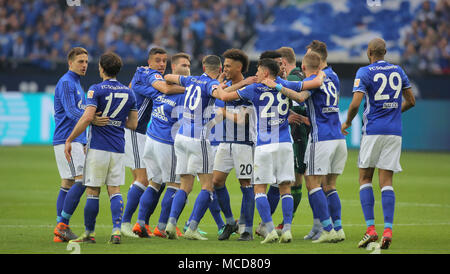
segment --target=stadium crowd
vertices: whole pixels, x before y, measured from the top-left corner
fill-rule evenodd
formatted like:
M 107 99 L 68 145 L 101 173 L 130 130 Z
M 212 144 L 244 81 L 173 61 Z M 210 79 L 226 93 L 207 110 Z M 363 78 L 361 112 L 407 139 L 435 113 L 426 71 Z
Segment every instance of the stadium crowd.
M 49 0 L 0 0 L 0 61 L 4 61 L 8 58 L 27 59 L 40 66 L 49 67 L 52 61 L 64 61 L 69 48 L 82 45 L 94 57 L 109 50 L 119 53 L 125 62 L 146 60 L 149 49 L 155 46 L 165 47 L 169 54 L 181 51 L 185 52 L 198 59 L 207 54 L 221 54 L 227 49 L 232 47 L 241 48 L 252 35 L 255 25 L 262 22 L 277 0 L 219 0 L 176 0 L 162 1 L 148 0 L 144 1 L 130 0 L 83 0 L 78 8 L 69 7 L 65 1 Z
M 405 41 L 405 49 L 402 60 L 402 64 L 407 72 L 412 75 L 426 72 L 434 74 L 450 74 L 450 46 L 448 43 L 450 36 L 450 0 L 438 0 L 437 2 L 429 1 L 425 1 L 416 16 L 416 19 L 411 23 L 411 28 L 407 33 Z

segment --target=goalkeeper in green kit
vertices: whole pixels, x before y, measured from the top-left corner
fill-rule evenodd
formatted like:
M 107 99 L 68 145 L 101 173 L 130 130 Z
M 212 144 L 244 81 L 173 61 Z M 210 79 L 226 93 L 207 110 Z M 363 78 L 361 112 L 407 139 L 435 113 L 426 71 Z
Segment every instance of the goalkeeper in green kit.
M 293 211 L 294 215 L 302 198 L 302 183 L 303 183 L 306 166 L 304 162 L 304 156 L 307 145 L 310 128 L 309 118 L 307 116 L 306 105 L 301 103 L 301 105 L 296 102 L 290 100 L 290 110 L 289 121 L 293 143 L 294 156 L 295 176 L 295 181 L 290 190 L 294 200 L 294 207 Z M 305 77 L 300 68 L 296 66 L 296 58 L 294 50 L 289 47 L 282 47 L 276 51 L 281 54 L 286 70 L 287 77 L 286 80 L 291 81 L 302 81 Z M 276 227 L 277 231 L 281 233 L 283 226 L 283 222 Z

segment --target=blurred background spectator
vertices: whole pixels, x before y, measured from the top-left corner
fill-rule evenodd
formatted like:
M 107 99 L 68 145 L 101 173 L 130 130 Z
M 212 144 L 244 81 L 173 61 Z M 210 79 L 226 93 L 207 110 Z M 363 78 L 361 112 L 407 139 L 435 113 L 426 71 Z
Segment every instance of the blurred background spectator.
M 253 34 L 254 25 L 262 22 L 268 15 L 272 6 L 279 1 L 275 0 L 171 0 L 167 1 L 147 0 L 143 1 L 133 0 L 81 0 L 80 7 L 69 7 L 64 0 L 0 0 L 0 61 L 29 60 L 33 64 L 46 68 L 51 68 L 53 62 L 65 62 L 67 50 L 75 46 L 83 46 L 90 52 L 90 60 L 94 62 L 102 52 L 110 50 L 116 51 L 126 62 L 145 62 L 150 48 L 156 46 L 164 47 L 170 54 L 183 51 L 193 55 L 194 62 L 198 62 L 204 54 L 221 54 L 231 46 L 241 48 Z

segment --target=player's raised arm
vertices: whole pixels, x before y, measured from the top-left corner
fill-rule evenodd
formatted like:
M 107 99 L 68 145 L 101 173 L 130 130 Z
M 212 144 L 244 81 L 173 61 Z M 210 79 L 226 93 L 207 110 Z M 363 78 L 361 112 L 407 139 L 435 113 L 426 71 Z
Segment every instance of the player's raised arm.
M 165 81 L 169 83 L 180 85 L 181 85 L 180 79 L 180 75 L 172 74 L 166 74 L 164 77 Z
M 175 83 L 176 85 L 168 83 L 169 82 L 163 81 L 154 81 L 152 85 L 153 87 L 162 93 L 167 94 L 177 94 L 184 93 L 185 89 L 185 88 L 179 85 L 179 80 L 178 83 Z
M 219 85 L 212 93 L 212 96 L 225 102 L 232 101 L 236 100 L 240 98 L 237 92 L 236 91 L 228 92 L 224 91 Z
M 238 90 L 242 88 L 251 84 L 256 83 L 257 79 L 257 77 L 255 76 L 250 76 L 241 81 L 237 83 L 227 87 L 223 89 L 226 92 L 230 92 Z
M 271 88 L 274 88 L 289 98 L 300 103 L 304 102 L 310 95 L 310 91 L 305 91 L 297 92 L 293 90 L 275 82 L 274 80 L 270 79 L 264 79 L 261 83 Z
M 415 106 L 415 98 L 411 88 L 407 88 L 402 90 L 402 93 L 404 100 L 402 103 L 401 110 L 401 112 L 404 112 Z

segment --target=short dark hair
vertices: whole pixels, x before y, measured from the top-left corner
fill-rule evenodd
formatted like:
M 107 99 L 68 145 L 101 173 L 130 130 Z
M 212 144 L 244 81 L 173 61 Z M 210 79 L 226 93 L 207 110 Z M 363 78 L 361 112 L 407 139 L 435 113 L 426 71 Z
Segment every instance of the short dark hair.
M 327 53 L 327 47 L 325 43 L 321 41 L 317 40 L 313 40 L 306 48 L 319 54 L 320 57 L 322 61 L 326 61 L 327 59 L 328 54 Z
M 222 64 L 220 57 L 216 55 L 208 55 L 204 57 L 202 61 L 202 65 L 204 66 L 206 70 L 217 70 L 221 68 Z
M 274 50 L 269 50 L 264 52 L 260 55 L 259 60 L 267 58 L 273 59 L 277 58 L 281 58 L 283 56 L 280 53 Z
M 74 60 L 76 56 L 83 54 L 84 54 L 88 55 L 88 51 L 85 49 L 81 47 L 74 47 L 68 52 L 67 59 L 68 61 L 72 61 Z
M 225 58 L 232 59 L 232 60 L 240 62 L 242 65 L 242 67 L 241 72 L 244 73 L 248 71 L 249 64 L 249 60 L 247 54 L 245 54 L 245 52 L 239 49 L 229 49 L 223 53 L 223 57 Z
M 107 76 L 114 77 L 119 73 L 121 68 L 123 64 L 120 56 L 113 52 L 107 52 L 103 54 L 102 54 L 100 58 L 99 65 L 103 68 L 104 72 Z
M 175 54 L 171 57 L 171 63 L 173 63 L 177 62 L 178 59 L 184 58 L 190 61 L 191 61 L 191 58 L 189 54 L 182 52 Z
M 167 54 L 167 51 L 162 48 L 156 47 L 152 48 L 151 48 L 148 55 L 148 59 L 150 59 L 153 55 L 160 54 Z
M 270 70 L 271 75 L 276 77 L 279 73 L 280 69 L 280 67 L 276 61 L 271 58 L 263 58 L 258 61 L 257 67 L 259 67 L 261 66 L 266 68 Z

